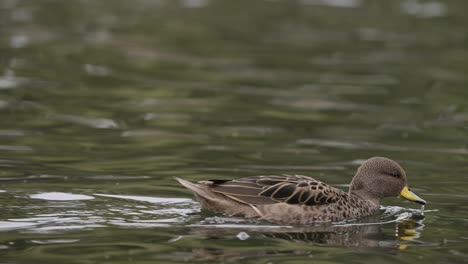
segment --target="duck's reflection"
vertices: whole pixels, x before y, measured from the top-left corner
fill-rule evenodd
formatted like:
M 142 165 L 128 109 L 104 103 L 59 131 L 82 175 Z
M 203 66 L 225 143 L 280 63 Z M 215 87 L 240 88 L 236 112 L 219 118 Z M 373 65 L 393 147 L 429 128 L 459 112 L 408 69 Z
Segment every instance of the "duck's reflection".
M 355 226 L 332 226 L 324 227 L 316 226 L 318 227 L 299 228 L 282 233 L 276 232 L 264 233 L 263 235 L 269 238 L 286 240 L 296 242 L 300 242 L 321 245 L 356 247 L 378 247 L 379 236 L 381 235 L 379 225 L 373 225 L 365 226 L 357 225 Z
M 417 244 L 421 244 L 422 242 L 418 240 L 423 232 L 424 226 L 423 221 L 424 223 L 424 216 L 420 216 L 416 215 L 409 219 L 404 220 L 396 225 L 395 232 L 395 236 L 399 239 L 398 248 L 400 250 L 405 250 L 409 246 Z
M 403 220 L 394 223 L 394 238 L 391 233 L 385 230 L 393 224 L 382 225 L 377 222 L 375 224 L 359 223 L 347 225 L 316 226 L 312 227 L 305 227 L 292 229 L 275 230 L 275 232 L 263 233 L 262 235 L 269 238 L 280 239 L 298 242 L 303 242 L 321 245 L 372 248 L 374 247 L 406 249 L 408 245 L 421 243 L 417 239 L 421 236 L 424 226 L 424 216 L 415 215 Z
M 250 250 L 231 251 L 227 248 L 222 247 L 218 248 L 198 248 L 192 252 L 193 259 L 221 259 L 243 257 L 266 256 L 290 254 L 295 255 L 307 254 L 310 245 L 354 248 L 361 250 L 372 248 L 379 248 L 392 254 L 405 249 L 409 246 L 419 244 L 417 240 L 422 234 L 424 226 L 424 216 L 417 215 L 413 215 L 408 218 L 393 222 L 391 221 L 382 224 L 381 219 L 366 219 L 366 222 L 357 222 L 350 224 L 335 224 L 301 227 L 282 227 L 272 228 L 269 226 L 244 226 L 228 225 L 225 229 L 223 225 L 205 226 L 197 226 L 192 228 L 191 233 L 197 236 L 201 236 L 211 238 L 219 238 L 236 237 L 241 240 L 246 238 L 238 235 L 243 232 L 247 233 L 249 239 L 266 239 L 281 242 L 292 242 L 301 249 L 289 250 L 284 249 L 272 250 L 270 249 L 250 251 Z

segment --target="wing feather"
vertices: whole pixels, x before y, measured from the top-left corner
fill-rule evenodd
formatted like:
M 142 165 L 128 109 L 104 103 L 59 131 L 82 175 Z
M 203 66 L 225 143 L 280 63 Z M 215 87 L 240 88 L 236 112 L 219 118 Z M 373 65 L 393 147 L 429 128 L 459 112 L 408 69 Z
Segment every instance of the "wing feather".
M 283 203 L 311 206 L 329 204 L 337 202 L 343 198 L 347 193 L 310 177 L 299 175 L 269 175 L 267 176 L 255 176 L 243 178 L 231 181 L 213 180 L 211 185 L 212 191 L 226 196 L 241 202 L 251 205 Z

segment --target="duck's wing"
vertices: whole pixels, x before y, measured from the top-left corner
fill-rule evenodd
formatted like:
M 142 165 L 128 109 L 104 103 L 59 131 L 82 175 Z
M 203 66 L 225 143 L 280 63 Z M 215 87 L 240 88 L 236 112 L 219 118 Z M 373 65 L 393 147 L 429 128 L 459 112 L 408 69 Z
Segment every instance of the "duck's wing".
M 223 195 L 240 202 L 253 205 L 283 203 L 311 206 L 335 203 L 344 197 L 347 194 L 341 190 L 330 186 L 322 182 L 306 176 L 298 175 L 287 175 L 275 176 L 256 176 L 243 178 L 236 180 L 213 180 L 202 182 L 201 183 L 209 184 L 211 191 Z

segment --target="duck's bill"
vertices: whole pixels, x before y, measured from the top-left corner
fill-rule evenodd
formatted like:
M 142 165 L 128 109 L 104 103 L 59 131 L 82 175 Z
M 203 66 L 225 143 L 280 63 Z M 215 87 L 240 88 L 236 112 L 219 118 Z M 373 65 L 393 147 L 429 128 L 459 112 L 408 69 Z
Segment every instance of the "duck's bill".
M 424 205 L 426 204 L 426 201 L 421 198 L 412 192 L 411 192 L 407 186 L 405 186 L 400 193 L 400 197 L 401 197 L 410 201 L 418 203 Z

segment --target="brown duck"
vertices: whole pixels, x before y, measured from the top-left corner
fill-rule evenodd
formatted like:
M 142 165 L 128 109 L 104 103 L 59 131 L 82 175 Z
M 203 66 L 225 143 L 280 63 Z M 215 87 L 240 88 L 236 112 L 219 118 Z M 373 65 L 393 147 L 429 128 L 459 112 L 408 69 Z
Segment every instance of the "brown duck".
M 320 222 L 338 221 L 368 216 L 377 212 L 380 206 L 381 199 L 385 197 L 401 197 L 424 205 L 426 202 L 411 191 L 407 184 L 406 174 L 402 167 L 394 161 L 384 157 L 374 157 L 365 161 L 359 168 L 353 178 L 348 193 L 330 186 L 322 182 L 306 176 L 296 175 L 268 176 L 255 176 L 232 180 L 214 180 L 202 181 L 196 184 L 177 178 L 180 183 L 194 193 L 202 207 L 232 216 L 240 216 L 264 219 L 275 223 L 286 224 L 306 224 Z

